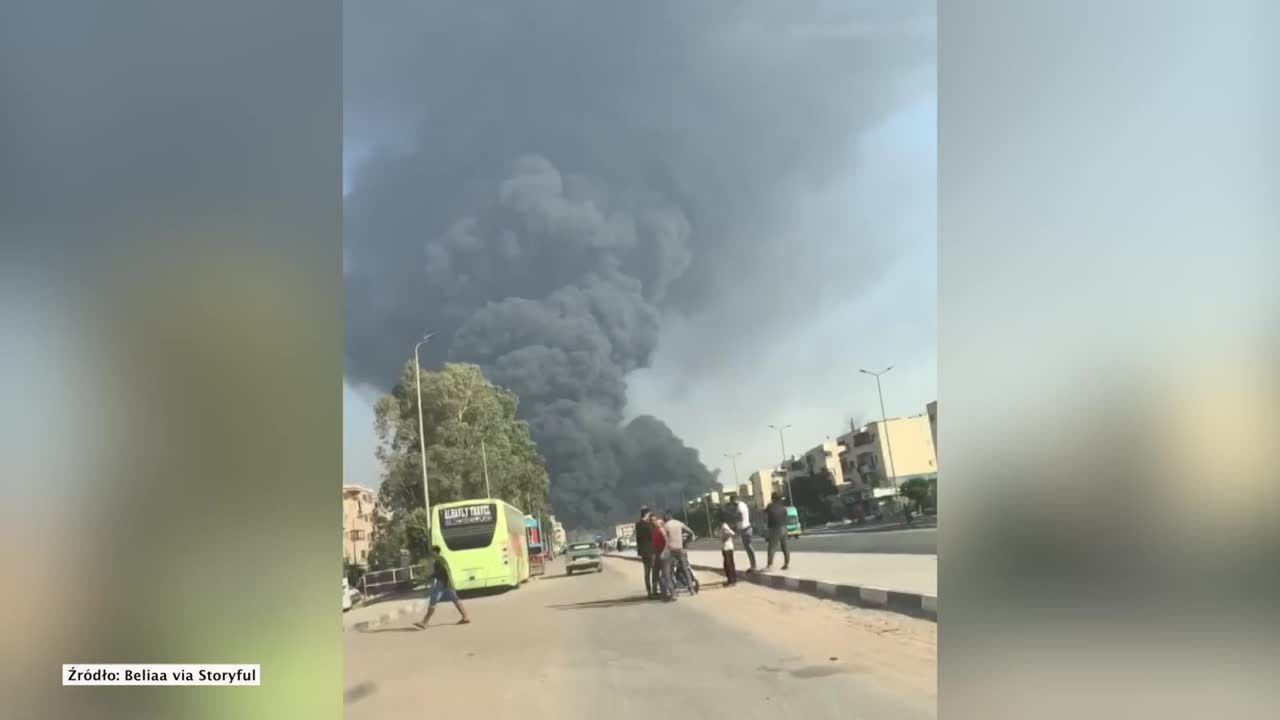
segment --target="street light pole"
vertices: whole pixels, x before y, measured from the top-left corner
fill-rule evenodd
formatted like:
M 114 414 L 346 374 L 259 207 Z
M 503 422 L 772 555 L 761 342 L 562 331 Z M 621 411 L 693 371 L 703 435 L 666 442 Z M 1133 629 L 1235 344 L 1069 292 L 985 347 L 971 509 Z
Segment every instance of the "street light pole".
M 487 467 L 487 455 L 484 438 L 481 437 L 480 442 L 482 454 L 482 464 L 483 472 L 486 488 L 486 498 L 492 498 L 490 487 L 489 475 Z
M 724 457 L 729 458 L 732 464 L 734 475 L 735 485 L 734 489 L 735 493 L 740 484 L 740 480 L 736 463 L 736 457 L 744 453 L 741 452 L 736 452 L 734 453 L 725 453 Z
M 424 505 L 426 528 L 431 528 L 427 468 L 425 449 L 426 441 L 424 428 L 421 386 L 421 371 L 419 355 L 419 349 L 436 333 L 427 333 L 414 347 L 415 369 L 419 426 L 419 437 L 422 471 L 422 481 L 424 497 Z
M 789 477 L 789 469 L 787 463 L 788 458 L 785 447 L 784 431 L 793 426 L 790 424 L 780 426 L 771 424 L 769 427 L 778 431 L 780 440 L 780 445 L 782 453 L 782 460 L 783 478 L 789 504 L 795 502 L 791 492 Z
M 891 486 L 895 489 L 895 495 L 897 490 L 896 477 L 896 470 L 894 465 L 890 434 L 884 403 L 880 376 L 887 373 L 893 369 L 892 365 L 877 373 L 868 371 L 860 368 L 860 372 L 875 377 L 876 381 L 880 405 L 882 412 L 882 424 L 888 456 L 888 461 Z

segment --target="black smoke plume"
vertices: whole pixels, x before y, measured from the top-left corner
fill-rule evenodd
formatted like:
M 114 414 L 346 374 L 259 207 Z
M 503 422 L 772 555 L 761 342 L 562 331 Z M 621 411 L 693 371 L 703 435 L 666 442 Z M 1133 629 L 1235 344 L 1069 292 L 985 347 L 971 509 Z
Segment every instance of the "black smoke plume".
M 656 418 L 642 417 L 624 425 L 627 373 L 648 365 L 664 310 L 694 312 L 714 301 L 729 283 L 767 280 L 779 256 L 777 230 L 788 193 L 842 170 L 848 139 L 886 112 L 901 91 L 899 76 L 931 57 L 933 3 L 886 3 L 887 14 L 847 16 L 771 3 L 606 2 L 557 0 L 531 3 L 509 2 L 348 3 L 344 38 L 349 137 L 378 122 L 410 128 L 407 151 L 377 152 L 360 167 L 346 205 L 346 346 L 348 379 L 380 388 L 390 383 L 420 333 L 438 331 L 423 361 L 464 360 L 480 363 L 492 380 L 515 391 L 551 474 L 552 502 L 568 523 L 594 528 L 630 516 L 641 501 L 669 504 L 710 487 L 713 477 L 693 452 Z M 742 320 L 766 327 L 778 318 L 761 313 Z M 806 252 L 805 238 L 795 238 L 791 252 Z

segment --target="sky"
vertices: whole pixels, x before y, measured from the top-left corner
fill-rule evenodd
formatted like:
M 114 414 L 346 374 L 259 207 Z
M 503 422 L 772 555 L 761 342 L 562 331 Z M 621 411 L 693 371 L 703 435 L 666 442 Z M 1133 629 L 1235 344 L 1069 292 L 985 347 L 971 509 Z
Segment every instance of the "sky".
M 855 141 L 864 150 L 860 167 L 814 201 L 822 222 L 796 225 L 791 231 L 895 235 L 906 249 L 890 269 L 861 291 L 843 277 L 858 274 L 857 256 L 839 258 L 844 262 L 831 268 L 827 258 L 813 257 L 813 276 L 772 288 L 774 292 L 812 293 L 815 279 L 830 288 L 809 312 L 795 315 L 780 336 L 759 339 L 753 358 L 722 358 L 722 376 L 687 382 L 681 370 L 681 348 L 717 319 L 715 314 L 665 317 L 652 367 L 628 375 L 628 415 L 650 413 L 664 419 L 714 469 L 719 469 L 721 482 L 731 484 L 733 472 L 725 454 L 742 453 L 737 462 L 741 482 L 754 470 L 776 464 L 781 454 L 778 436 L 768 425 L 793 425 L 785 432 L 788 454 L 797 454 L 847 430 L 850 418 L 864 423 L 878 418 L 880 410 L 874 379 L 857 371 L 895 367 L 883 380 L 886 412 L 890 417 L 923 414 L 925 404 L 937 399 L 936 91 L 921 95 Z M 344 483 L 378 487 L 381 470 L 373 455 L 376 442 L 369 388 L 361 392 L 344 383 Z M 344 189 L 351 185 L 350 171 L 367 155 L 369 145 L 348 145 Z M 740 285 L 768 294 L 769 278 L 739 277 Z M 383 127 L 381 136 L 398 143 L 396 130 Z
M 427 364 L 449 358 L 473 359 L 527 388 L 557 387 L 578 410 L 557 440 L 563 454 L 594 424 L 654 416 L 672 432 L 659 455 L 675 458 L 686 444 L 726 483 L 734 481 L 725 453 L 738 453 L 740 479 L 779 460 L 778 435 L 767 426 L 787 423 L 786 448 L 794 455 L 880 415 L 875 380 L 857 370 L 895 367 L 883 380 L 888 416 L 919 415 L 936 396 L 936 8 L 928 1 L 851 6 L 654 2 L 615 12 L 574 0 L 536 8 L 516 3 L 486 11 L 469 5 L 376 3 L 348 9 L 344 184 L 347 195 L 347 382 L 344 386 L 344 477 L 349 484 L 377 485 L 371 400 L 391 382 L 424 327 L 453 323 Z M 533 415 L 558 423 L 555 395 L 534 399 Z M 580 458 L 607 475 L 610 451 Z
M 756 292 L 816 293 L 811 284 L 828 288 L 807 312 L 794 314 L 780 335 L 758 338 L 752 358 L 722 357 L 716 364 L 724 373 L 689 383 L 683 379 L 681 346 L 702 348 L 693 340 L 717 323 L 716 314 L 666 319 L 652 367 L 630 376 L 628 411 L 661 416 L 675 432 L 700 451 L 705 463 L 721 468 L 722 483 L 731 480 L 732 469 L 724 454 L 741 452 L 737 466 L 743 482 L 752 470 L 776 465 L 781 455 L 779 437 L 768 425 L 793 425 L 784 433 L 788 454 L 798 454 L 848 430 L 849 419 L 865 422 L 879 418 L 880 409 L 874 379 L 858 372 L 861 367 L 876 372 L 892 364 L 895 369 L 882 378 L 888 417 L 922 414 L 927 403 L 937 399 L 936 93 L 920 97 L 858 140 L 864 150 L 861 168 L 813 202 L 820 210 L 810 222 L 794 225 L 792 232 L 823 232 L 834 236 L 875 233 L 893 237 L 905 250 L 887 271 L 861 289 L 845 278 L 859 273 L 857 253 L 812 258 L 811 277 L 776 283 L 765 277 L 740 277 L 738 282 Z

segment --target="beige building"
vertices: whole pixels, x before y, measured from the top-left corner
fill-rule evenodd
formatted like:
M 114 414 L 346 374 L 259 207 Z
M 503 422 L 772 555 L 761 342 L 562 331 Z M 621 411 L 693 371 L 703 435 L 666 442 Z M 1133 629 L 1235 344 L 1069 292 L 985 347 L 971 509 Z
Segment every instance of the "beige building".
M 856 483 L 858 481 L 876 497 L 894 495 L 903 480 L 911 476 L 937 474 L 937 462 L 933 442 L 932 427 L 926 414 L 902 418 L 891 418 L 887 422 L 879 421 L 871 423 L 840 437 L 840 443 L 845 447 L 841 463 L 845 478 Z
M 556 520 L 554 514 L 548 518 L 552 526 L 552 536 L 555 547 L 559 553 L 559 549 L 564 547 L 567 541 L 567 536 L 562 524 Z
M 768 504 L 770 496 L 780 478 L 774 468 L 763 468 L 750 474 L 749 479 L 751 493 L 743 498 L 752 508 L 762 509 Z
M 936 457 L 937 449 L 937 401 L 932 401 L 926 406 L 932 440 Z
M 811 449 L 791 462 L 788 474 L 792 482 L 799 477 L 820 475 L 825 471 L 830 473 L 832 480 L 832 487 L 837 488 L 845 481 L 844 470 L 841 461 L 841 453 L 845 447 L 842 442 L 828 438 L 822 444 Z
M 343 544 L 343 556 L 347 563 L 363 567 L 367 565 L 373 527 L 374 514 L 376 503 L 376 496 L 372 490 L 360 486 L 346 485 L 342 490 L 343 524 L 342 530 Z

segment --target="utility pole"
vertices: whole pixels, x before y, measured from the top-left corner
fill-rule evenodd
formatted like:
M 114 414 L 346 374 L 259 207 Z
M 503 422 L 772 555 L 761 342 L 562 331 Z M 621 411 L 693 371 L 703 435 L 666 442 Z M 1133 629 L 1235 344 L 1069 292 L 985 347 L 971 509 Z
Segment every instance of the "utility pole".
M 880 376 L 887 373 L 893 369 L 892 365 L 879 372 L 871 372 L 860 368 L 860 372 L 875 377 L 878 391 L 880 405 L 882 412 L 882 424 L 888 456 L 888 461 L 889 479 L 892 487 L 897 491 L 896 476 L 896 471 L 894 466 L 889 427 L 887 423 L 887 416 L 885 409 Z
M 742 452 L 736 452 L 732 453 L 724 453 L 724 457 L 731 459 L 734 476 L 734 491 L 736 492 L 738 487 L 740 486 L 740 481 L 736 461 L 736 457 L 742 454 Z
M 489 474 L 487 467 L 487 456 L 484 438 L 481 437 L 480 442 L 482 454 L 482 466 L 486 489 L 486 497 L 492 497 L 490 486 Z
M 792 495 L 789 480 L 789 475 L 788 458 L 785 447 L 784 431 L 793 426 L 789 424 L 780 426 L 771 424 L 769 427 L 777 430 L 779 435 L 782 454 L 782 461 L 783 479 L 786 491 L 788 503 L 794 503 L 794 499 Z
M 422 482 L 424 498 L 424 505 L 426 528 L 431 529 L 431 517 L 429 499 L 427 468 L 425 449 L 426 441 L 424 428 L 421 386 L 421 372 L 419 356 L 419 348 L 429 340 L 435 333 L 428 333 L 414 346 L 415 370 L 415 379 L 416 383 L 419 426 L 419 437 L 422 471 Z

